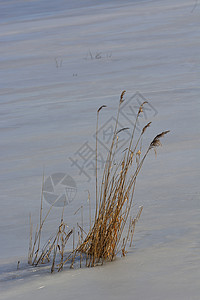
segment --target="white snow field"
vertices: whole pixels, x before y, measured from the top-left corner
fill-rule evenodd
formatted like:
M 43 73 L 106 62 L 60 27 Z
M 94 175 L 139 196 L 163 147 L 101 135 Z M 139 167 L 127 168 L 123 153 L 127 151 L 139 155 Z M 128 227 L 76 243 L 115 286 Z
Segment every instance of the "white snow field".
M 138 1 L 116 0 L 73 0 L 8 0 L 0 0 L 0 183 L 0 299 L 71 299 L 79 299 L 190 300 L 200 300 L 200 191 L 199 187 L 200 169 L 199 149 L 200 145 L 199 130 L 200 112 L 200 55 L 200 2 L 193 0 L 144 0 Z M 27 256 L 29 240 L 29 213 L 31 212 L 34 229 L 38 221 L 43 169 L 46 177 L 58 172 L 69 175 L 76 181 L 77 193 L 65 209 L 65 220 L 69 226 L 74 226 L 80 216 L 73 213 L 82 205 L 86 216 L 84 226 L 88 225 L 87 189 L 90 189 L 93 212 L 95 203 L 95 178 L 91 168 L 92 162 L 86 161 L 82 170 L 76 164 L 81 149 L 85 146 L 95 147 L 96 110 L 103 104 L 108 106 L 101 113 L 100 119 L 103 135 L 108 123 L 115 117 L 120 93 L 126 89 L 125 103 L 130 103 L 121 116 L 120 125 L 130 127 L 139 102 L 145 99 L 149 101 L 140 127 L 149 121 L 153 122 L 146 135 L 144 146 L 158 133 L 164 130 L 171 131 L 162 141 L 164 146 L 158 150 L 157 159 L 153 152 L 149 155 L 138 178 L 135 195 L 135 209 L 144 204 L 143 212 L 135 231 L 133 247 L 129 248 L 127 256 L 95 268 L 70 269 L 67 265 L 62 272 L 51 275 L 48 267 L 33 268 L 27 265 Z M 44 241 L 53 233 L 59 221 L 61 208 L 54 207 L 47 221 L 42 237 Z M 107 141 L 104 134 L 100 150 L 104 154 Z M 44 213 L 50 207 L 48 201 L 44 201 Z M 100 176 L 103 169 L 99 166 Z

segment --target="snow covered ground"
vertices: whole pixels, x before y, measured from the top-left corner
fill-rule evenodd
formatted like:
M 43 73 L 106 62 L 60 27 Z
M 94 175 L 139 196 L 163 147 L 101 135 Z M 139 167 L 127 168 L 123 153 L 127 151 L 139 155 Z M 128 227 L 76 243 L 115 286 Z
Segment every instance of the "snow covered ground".
M 200 203 L 199 181 L 200 169 L 199 150 L 200 146 L 199 133 L 200 108 L 199 87 L 200 60 L 199 56 L 200 40 L 199 18 L 200 2 L 181 0 L 106 1 L 32 0 L 28 1 L 2 0 L 0 4 L 0 144 L 0 197 L 1 201 L 0 220 L 0 299 L 103 299 L 142 299 L 199 300 L 200 290 Z M 95 143 L 94 136 L 96 120 L 96 111 L 100 105 L 104 104 L 108 106 L 101 115 L 101 124 L 106 124 L 115 116 L 120 94 L 123 89 L 127 91 L 125 99 L 134 107 L 143 99 L 148 99 L 149 105 L 140 126 L 152 119 L 153 123 L 147 134 L 148 142 L 160 131 L 170 129 L 171 133 L 163 140 L 163 148 L 159 149 L 157 159 L 152 152 L 149 156 L 138 179 L 135 197 L 136 206 L 144 205 L 142 216 L 136 228 L 134 244 L 126 257 L 100 267 L 89 269 L 66 270 L 60 274 L 50 275 L 46 269 L 31 269 L 26 266 L 29 232 L 29 213 L 31 213 L 34 226 L 38 221 L 43 168 L 46 177 L 57 172 L 71 175 L 76 182 L 77 193 L 74 199 L 65 209 L 65 218 L 68 224 L 72 226 L 76 223 L 74 213 L 82 204 L 87 211 L 87 190 L 90 190 L 93 208 L 94 206 L 94 178 L 92 170 L 86 165 L 82 174 L 76 165 L 72 163 L 85 143 L 94 149 Z M 44 230 L 47 237 L 52 233 L 60 215 L 60 208 L 54 208 Z M 131 120 L 125 109 L 121 119 L 121 125 L 130 127 Z M 105 150 L 106 139 L 102 144 L 102 154 Z M 44 211 L 49 208 L 48 202 L 44 202 Z M 17 271 L 17 263 L 20 259 L 20 265 Z

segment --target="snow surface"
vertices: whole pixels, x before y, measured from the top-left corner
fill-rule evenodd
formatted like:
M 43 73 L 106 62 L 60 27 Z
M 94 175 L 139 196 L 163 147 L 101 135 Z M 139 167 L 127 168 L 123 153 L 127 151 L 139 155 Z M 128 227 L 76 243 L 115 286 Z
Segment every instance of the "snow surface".
M 111 1 L 32 0 L 28 1 L 18 0 L 0 1 L 0 88 L 0 167 L 1 171 L 0 190 L 1 203 L 0 218 L 0 299 L 120 299 L 199 300 L 200 290 L 200 229 L 199 179 L 200 169 L 199 150 L 200 146 L 199 133 L 200 104 L 199 93 L 200 4 L 196 1 L 177 0 Z M 58 172 L 70 174 L 77 183 L 77 194 L 73 202 L 65 207 L 65 220 L 71 226 L 77 223 L 74 213 L 82 204 L 88 212 L 87 190 L 90 190 L 93 209 L 94 207 L 94 175 L 90 181 L 73 165 L 69 157 L 75 157 L 77 150 L 87 141 L 93 148 L 95 144 L 94 136 L 96 120 L 96 110 L 103 104 L 108 106 L 100 116 L 103 125 L 111 116 L 115 116 L 120 94 L 123 89 L 127 91 L 126 98 L 127 102 L 138 90 L 151 105 L 141 125 L 152 119 L 153 123 L 147 134 L 145 142 L 150 141 L 159 131 L 170 129 L 171 133 L 163 140 L 163 148 L 159 149 L 157 159 L 150 153 L 138 179 L 135 197 L 135 206 L 144 205 L 142 216 L 137 226 L 133 246 L 126 257 L 96 268 L 70 270 L 66 268 L 64 272 L 52 276 L 46 268 L 29 268 L 26 264 L 29 234 L 29 213 L 31 212 L 34 226 L 38 221 L 43 168 L 45 168 L 45 176 Z M 54 208 L 44 230 L 44 236 L 48 237 L 53 231 L 60 215 L 60 208 Z M 129 121 L 122 116 L 122 125 L 130 126 Z M 44 201 L 44 210 L 49 209 L 49 204 Z M 18 260 L 20 260 L 19 270 L 16 269 Z

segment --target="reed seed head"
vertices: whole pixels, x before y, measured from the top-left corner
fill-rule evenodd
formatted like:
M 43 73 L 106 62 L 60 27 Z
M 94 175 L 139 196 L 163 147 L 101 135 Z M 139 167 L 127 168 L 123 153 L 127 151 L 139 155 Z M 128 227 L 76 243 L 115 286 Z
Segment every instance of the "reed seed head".
M 126 90 L 122 91 L 120 98 L 120 104 L 125 101 L 124 100 L 123 98 L 126 91 L 124 91 Z

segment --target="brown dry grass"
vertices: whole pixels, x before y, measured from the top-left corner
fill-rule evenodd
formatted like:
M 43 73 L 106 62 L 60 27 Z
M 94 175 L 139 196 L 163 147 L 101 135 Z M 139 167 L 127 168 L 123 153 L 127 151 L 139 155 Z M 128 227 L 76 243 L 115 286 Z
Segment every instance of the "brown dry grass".
M 126 254 L 126 248 L 128 241 L 132 244 L 135 225 L 138 221 L 142 212 L 143 206 L 140 207 L 137 215 L 134 219 L 130 213 L 133 206 L 133 200 L 137 177 L 150 150 L 154 148 L 155 154 L 157 147 L 161 146 L 160 139 L 166 135 L 169 131 L 165 131 L 159 134 L 154 138 L 145 152 L 143 152 L 142 145 L 142 139 L 144 134 L 151 124 L 151 122 L 146 124 L 137 138 L 135 133 L 139 117 L 143 112 L 143 107 L 147 102 L 145 101 L 139 108 L 135 122 L 132 131 L 130 141 L 127 147 L 123 152 L 123 156 L 118 164 L 114 163 L 116 159 L 119 137 L 127 128 L 118 128 L 119 116 L 121 105 L 124 101 L 124 97 L 125 91 L 123 91 L 120 98 L 115 127 L 103 174 L 98 193 L 98 168 L 97 164 L 98 150 L 98 131 L 99 113 L 106 105 L 101 106 L 97 111 L 96 138 L 96 205 L 95 216 L 93 225 L 91 225 L 91 206 L 90 209 L 90 230 L 86 235 L 83 229 L 83 220 L 81 225 L 77 224 L 78 237 L 78 244 L 75 248 L 75 230 L 74 228 L 66 232 L 66 226 L 63 220 L 63 213 L 61 220 L 56 236 L 51 240 L 43 248 L 38 259 L 38 255 L 40 246 L 40 238 L 43 225 L 53 205 L 52 206 L 42 221 L 42 197 L 41 201 L 40 221 L 39 230 L 36 228 L 35 240 L 32 247 L 32 226 L 31 221 L 29 256 L 29 263 L 36 265 L 50 260 L 51 251 L 53 256 L 51 271 L 54 271 L 57 252 L 61 255 L 58 265 L 58 271 L 62 270 L 65 263 L 71 260 L 71 269 L 77 256 L 80 261 L 80 268 L 84 256 L 86 259 L 86 265 L 92 267 L 100 263 L 102 264 L 106 261 L 113 261 L 120 250 L 123 256 Z M 73 236 L 73 250 L 68 257 L 64 260 L 64 251 L 66 243 L 71 235 Z M 34 250 L 37 243 L 37 249 L 35 253 L 35 258 L 33 258 Z M 90 204 L 90 194 L 88 194 L 88 199 Z M 124 236 L 125 227 L 128 227 Z
M 170 131 L 163 132 L 155 137 L 142 158 L 141 155 L 141 142 L 143 135 L 148 127 L 150 126 L 151 122 L 146 125 L 142 130 L 135 144 L 133 144 L 137 122 L 140 114 L 143 112 L 143 106 L 148 102 L 145 102 L 140 106 L 132 133 L 129 145 L 125 152 L 120 164 L 116 165 L 114 164 L 118 142 L 118 134 L 127 129 L 127 128 L 118 129 L 118 124 L 120 108 L 124 100 L 125 91 L 123 91 L 120 98 L 116 122 L 112 141 L 102 179 L 100 193 L 98 200 L 98 208 L 96 211 L 95 221 L 91 230 L 86 237 L 84 241 L 76 250 L 79 253 L 83 253 L 89 256 L 88 266 L 94 266 L 105 261 L 112 261 L 116 256 L 119 251 L 120 242 L 131 210 L 137 177 L 140 171 L 146 157 L 151 149 L 157 150 L 155 148 L 161 145 L 160 138 Z M 124 255 L 126 251 L 126 245 L 131 233 L 131 241 L 135 226 L 135 224 L 139 219 L 142 211 L 142 207 L 134 220 L 131 217 L 127 236 L 123 239 L 122 248 L 122 254 Z M 101 108 L 97 111 L 97 117 Z M 97 149 L 96 151 L 96 158 L 97 156 Z M 97 130 L 96 137 L 98 132 Z

